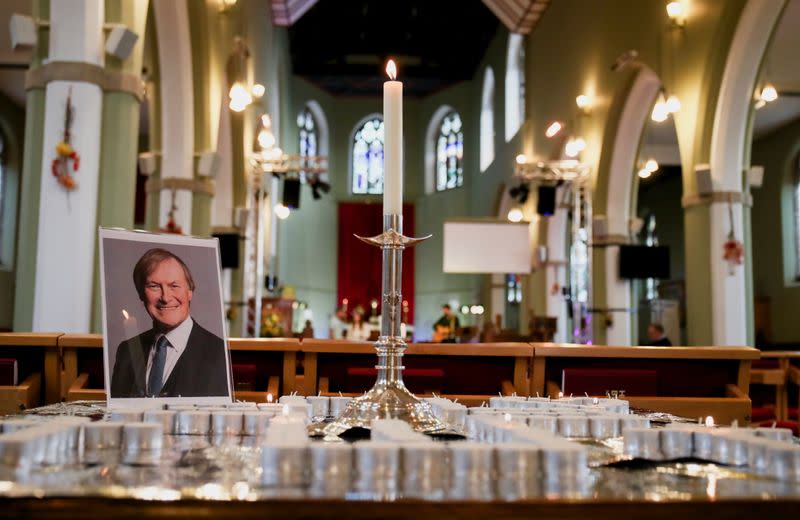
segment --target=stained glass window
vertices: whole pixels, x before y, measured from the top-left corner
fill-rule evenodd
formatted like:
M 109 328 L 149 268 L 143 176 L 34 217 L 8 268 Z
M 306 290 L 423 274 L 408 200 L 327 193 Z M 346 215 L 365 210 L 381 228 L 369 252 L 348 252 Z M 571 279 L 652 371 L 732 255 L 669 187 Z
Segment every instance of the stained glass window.
M 308 107 L 306 107 L 299 114 L 297 118 L 297 122 L 299 133 L 299 154 L 302 156 L 314 156 L 319 155 L 318 150 L 318 133 L 316 121 Z
M 352 145 L 352 194 L 383 194 L 384 125 L 383 120 L 377 116 L 366 121 L 355 133 Z
M 438 192 L 458 187 L 463 185 L 463 127 L 460 115 L 456 112 L 451 112 L 443 118 L 436 144 L 436 156 L 437 160 L 436 177 L 436 188 Z
M 519 34 L 511 34 L 508 43 L 505 84 L 505 135 L 506 141 L 510 141 L 518 131 L 525 118 L 525 54 L 524 37 Z

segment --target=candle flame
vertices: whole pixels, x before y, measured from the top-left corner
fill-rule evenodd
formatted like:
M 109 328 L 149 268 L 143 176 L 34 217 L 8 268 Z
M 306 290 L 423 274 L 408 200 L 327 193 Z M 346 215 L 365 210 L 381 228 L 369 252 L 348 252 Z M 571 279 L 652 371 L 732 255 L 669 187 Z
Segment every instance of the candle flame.
M 390 59 L 387 64 L 386 68 L 386 72 L 389 77 L 391 80 L 395 80 L 397 75 L 397 69 L 396 65 L 394 61 Z
M 707 416 L 705 419 L 705 426 L 709 427 L 713 427 L 715 424 L 714 418 L 711 416 Z
M 284 417 L 288 417 L 290 413 L 290 408 L 288 404 L 284 404 L 283 408 L 282 409 L 282 416 Z
M 272 394 L 270 393 L 268 393 L 267 396 L 267 401 L 268 403 L 272 403 L 274 399 Z
M 510 413 L 506 413 L 505 412 L 504 417 L 505 422 L 511 422 L 512 417 Z
M 122 310 L 122 314 L 125 320 L 128 320 L 130 316 L 128 312 L 124 309 Z

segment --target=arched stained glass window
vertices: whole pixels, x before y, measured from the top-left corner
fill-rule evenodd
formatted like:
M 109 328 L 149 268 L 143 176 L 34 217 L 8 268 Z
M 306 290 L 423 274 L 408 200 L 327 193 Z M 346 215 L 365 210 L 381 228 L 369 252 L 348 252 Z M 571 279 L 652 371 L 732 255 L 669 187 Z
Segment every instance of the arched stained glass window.
M 442 120 L 436 146 L 436 191 L 442 191 L 463 186 L 463 125 L 460 115 L 453 111 L 446 115 Z
M 508 42 L 505 85 L 505 138 L 508 142 L 516 135 L 525 118 L 525 54 L 524 37 L 519 34 L 511 34 Z
M 369 119 L 360 126 L 355 133 L 352 144 L 352 194 L 383 194 L 384 126 L 382 117 L 376 116 Z
M 481 172 L 485 171 L 494 160 L 495 152 L 494 139 L 495 139 L 494 116 L 494 91 L 495 81 L 493 69 L 488 66 L 485 71 L 484 78 L 482 95 L 480 121 L 480 145 L 479 149 L 480 165 Z
M 319 134 L 316 122 L 312 113 L 307 106 L 298 114 L 297 121 L 299 136 L 299 154 L 302 156 L 314 156 L 319 155 L 318 143 L 319 141 Z

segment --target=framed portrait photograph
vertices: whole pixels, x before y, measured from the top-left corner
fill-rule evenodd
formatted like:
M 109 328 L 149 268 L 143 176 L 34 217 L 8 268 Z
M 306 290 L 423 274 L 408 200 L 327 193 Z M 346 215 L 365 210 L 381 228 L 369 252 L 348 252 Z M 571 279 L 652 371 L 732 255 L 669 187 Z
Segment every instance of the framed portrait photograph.
M 109 406 L 134 406 L 171 403 L 220 404 L 232 402 L 232 382 L 229 351 L 227 347 L 221 281 L 218 240 L 192 237 L 100 228 L 99 232 L 104 345 L 105 387 Z

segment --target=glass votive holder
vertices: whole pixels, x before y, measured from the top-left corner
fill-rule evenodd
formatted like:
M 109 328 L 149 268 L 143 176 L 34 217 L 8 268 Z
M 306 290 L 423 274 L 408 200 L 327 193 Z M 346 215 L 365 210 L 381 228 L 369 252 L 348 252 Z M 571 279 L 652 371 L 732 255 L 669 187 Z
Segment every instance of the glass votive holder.
M 430 442 L 432 443 L 420 443 L 406 444 L 401 447 L 402 485 L 402 492 L 404 497 L 428 500 L 440 500 L 444 498 L 447 485 L 448 470 L 447 457 L 447 448 L 441 443 Z
M 177 435 L 207 435 L 210 430 L 210 412 L 202 410 L 182 410 L 177 412 L 175 419 L 175 426 L 174 433 Z
M 216 411 L 211 413 L 211 433 L 215 435 L 220 435 L 237 436 L 242 434 L 243 426 L 243 412 L 240 410 L 225 410 L 223 411 Z
M 142 421 L 145 422 L 150 422 L 161 423 L 163 430 L 166 434 L 172 434 L 175 430 L 175 417 L 177 413 L 175 410 L 170 409 L 148 410 L 144 411 Z
M 660 439 L 659 430 L 647 428 L 629 428 L 625 430 L 623 440 L 623 449 L 625 454 L 634 458 L 638 458 L 657 461 L 664 459 L 660 449 Z
M 343 442 L 317 442 L 309 444 L 310 464 L 310 483 L 309 492 L 310 496 L 318 498 L 344 498 L 350 489 L 353 470 L 353 450 L 351 445 Z
M 355 478 L 353 490 L 357 498 L 380 500 L 392 500 L 396 498 L 398 489 L 399 467 L 399 447 L 396 443 L 368 441 L 360 441 L 353 444 L 354 454 Z
M 586 438 L 590 436 L 589 422 L 587 416 L 574 414 L 566 415 L 567 414 L 557 416 L 558 434 L 564 437 L 571 438 Z
M 268 444 L 262 445 L 262 484 L 267 487 L 290 488 L 302 487 L 308 484 L 308 443 L 304 441 L 288 441 L 272 442 Z
M 265 434 L 269 426 L 271 418 L 275 416 L 271 412 L 267 412 L 255 410 L 256 411 L 245 411 L 243 414 L 243 434 L 249 436 L 261 436 Z
M 660 445 L 661 452 L 664 459 L 669 460 L 687 458 L 691 457 L 694 451 L 693 444 L 693 433 L 690 429 L 668 428 L 664 428 L 659 431 Z
M 538 446 L 528 443 L 508 443 L 495 446 L 495 466 L 497 473 L 497 495 L 499 499 L 509 501 L 527 499 L 540 495 L 541 491 L 540 466 L 540 450 Z
M 491 445 L 468 441 L 466 442 L 450 443 L 448 448 L 450 463 L 450 474 L 448 484 L 448 498 L 452 499 L 473 500 L 492 500 L 492 482 L 494 478 L 493 455 L 493 449 Z
M 620 435 L 619 420 L 615 415 L 590 415 L 588 418 L 590 434 L 591 437 L 597 439 L 604 439 L 617 437 Z
M 309 396 L 305 398 L 311 409 L 311 416 L 312 420 L 322 420 L 329 416 L 330 408 L 330 398 L 326 396 Z

